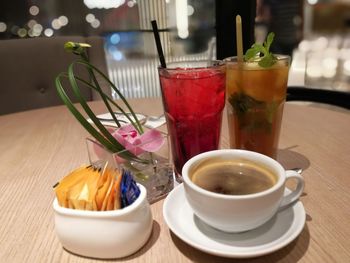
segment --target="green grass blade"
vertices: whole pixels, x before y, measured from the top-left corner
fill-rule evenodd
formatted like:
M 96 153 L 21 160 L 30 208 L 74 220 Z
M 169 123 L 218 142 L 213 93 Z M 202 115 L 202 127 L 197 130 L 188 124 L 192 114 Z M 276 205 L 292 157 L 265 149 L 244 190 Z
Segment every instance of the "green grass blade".
M 139 132 L 139 133 L 143 133 L 143 129 L 132 108 L 127 101 L 123 95 L 116 87 L 112 81 L 101 71 L 97 68 L 88 62 L 86 61 L 78 61 L 77 63 L 83 64 L 89 67 L 93 70 L 95 71 L 101 76 L 111 85 L 112 89 L 116 92 L 123 102 L 133 117 L 135 119 L 133 120 L 127 115 L 125 115 L 133 125 Z
M 112 152 L 117 153 L 115 152 L 120 152 L 121 157 L 130 160 L 140 161 L 140 159 L 130 152 L 125 150 L 124 146 L 119 143 L 108 131 L 101 123 L 97 120 L 103 127 L 114 140 L 110 140 L 104 136 L 92 126 L 80 112 L 73 104 L 64 90 L 60 80 L 61 75 L 56 77 L 55 83 L 57 91 L 59 95 L 65 104 L 74 116 L 89 133 L 98 141 L 105 147 Z M 80 91 L 77 92 L 81 97 Z M 87 105 L 85 101 L 83 102 Z M 90 108 L 88 109 L 92 112 Z M 95 115 L 92 113 L 93 117 Z M 97 127 L 96 123 L 95 124 Z
M 55 80 L 56 87 L 58 94 L 64 103 L 73 115 L 90 134 L 94 137 L 103 145 L 108 149 L 112 151 L 118 150 L 118 148 L 117 150 L 113 144 L 112 144 L 93 127 L 84 117 L 74 105 L 69 98 L 64 89 L 60 81 L 61 75 L 58 75 Z

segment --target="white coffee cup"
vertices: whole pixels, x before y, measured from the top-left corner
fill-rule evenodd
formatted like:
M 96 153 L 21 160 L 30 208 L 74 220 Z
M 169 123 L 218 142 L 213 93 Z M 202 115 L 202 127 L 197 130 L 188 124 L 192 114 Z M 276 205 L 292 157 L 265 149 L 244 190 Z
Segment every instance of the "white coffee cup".
M 241 232 L 253 229 L 259 227 L 273 217 L 279 209 L 285 207 L 298 200 L 304 189 L 304 180 L 302 176 L 294 171 L 285 171 L 283 167 L 275 160 L 267 156 L 254 152 L 244 150 L 228 149 L 222 149 L 203 153 L 195 156 L 186 162 L 182 170 L 186 198 L 196 215 L 205 223 L 217 229 L 227 232 Z M 191 181 L 191 172 L 202 163 L 210 159 L 217 160 L 246 160 L 255 164 L 268 168 L 277 177 L 274 185 L 266 190 L 252 194 L 236 195 L 228 195 L 209 191 L 202 188 Z M 297 180 L 297 187 L 285 196 L 284 195 L 286 180 L 293 179 Z

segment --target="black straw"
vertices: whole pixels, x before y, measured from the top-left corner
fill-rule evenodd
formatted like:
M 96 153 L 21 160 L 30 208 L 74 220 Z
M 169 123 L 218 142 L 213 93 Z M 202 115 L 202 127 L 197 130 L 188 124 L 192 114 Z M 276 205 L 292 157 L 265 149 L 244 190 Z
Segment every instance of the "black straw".
M 156 44 L 158 54 L 161 66 L 164 68 L 166 68 L 166 64 L 165 60 L 161 43 L 159 35 L 159 33 L 156 20 L 152 20 L 151 23 L 152 23 L 152 27 Z

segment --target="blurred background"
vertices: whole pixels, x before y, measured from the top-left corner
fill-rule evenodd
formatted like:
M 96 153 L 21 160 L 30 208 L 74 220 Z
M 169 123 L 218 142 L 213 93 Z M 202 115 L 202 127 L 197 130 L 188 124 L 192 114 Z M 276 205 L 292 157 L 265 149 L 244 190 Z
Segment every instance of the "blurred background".
M 217 13 L 215 0 L 67 0 L 14 0 L 0 2 L 0 40 L 64 36 L 101 36 L 104 40 L 104 47 L 109 76 L 126 97 L 147 97 L 160 96 L 160 91 L 157 72 L 158 61 L 150 21 L 156 19 L 160 30 L 162 44 L 167 61 L 194 58 L 216 58 L 216 19 Z M 350 91 L 350 0 L 255 0 L 254 5 L 254 39 L 261 43 L 268 32 L 272 31 L 276 33 L 274 52 L 292 55 L 293 60 L 289 84 L 335 90 Z M 226 23 L 235 23 L 233 19 Z

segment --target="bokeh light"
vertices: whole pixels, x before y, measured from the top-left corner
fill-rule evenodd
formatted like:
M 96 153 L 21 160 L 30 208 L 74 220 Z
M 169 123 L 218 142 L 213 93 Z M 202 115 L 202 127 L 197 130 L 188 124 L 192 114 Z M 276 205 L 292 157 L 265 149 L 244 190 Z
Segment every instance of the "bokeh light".
M 30 20 L 29 20 L 27 24 L 30 29 L 32 29 L 35 24 L 37 24 L 37 21 L 33 19 L 32 19 Z
M 53 29 L 49 28 L 46 28 L 44 31 L 44 35 L 48 37 L 49 37 L 53 36 L 54 32 Z
M 27 36 L 27 30 L 24 28 L 20 28 L 19 30 L 18 28 L 17 35 L 22 38 Z
M 33 16 L 34 16 L 38 15 L 40 10 L 39 7 L 38 7 L 34 5 L 29 8 L 29 13 Z
M 92 23 L 95 19 L 95 18 L 94 14 L 89 13 L 89 14 L 86 15 L 86 18 L 85 18 L 88 23 Z
M 313 44 L 312 46 L 313 50 L 325 50 L 323 49 L 327 48 L 328 44 L 328 40 L 327 38 L 322 36 L 322 37 L 317 38 L 314 42 L 313 40 Z
M 62 16 L 59 17 L 58 20 L 61 26 L 66 26 L 67 25 L 69 21 L 67 17 L 62 15 Z
M 32 31 L 33 29 L 33 36 L 40 36 L 42 32 L 43 28 L 44 27 L 40 24 L 36 24 L 34 25 Z
M 84 0 L 84 4 L 90 9 L 96 8 L 100 9 L 104 8 L 105 9 L 113 8 L 117 8 L 125 3 L 125 0 Z
M 306 75 L 311 78 L 318 78 L 322 76 L 322 68 L 321 61 L 317 54 L 312 54 L 312 56 L 310 56 L 307 62 Z
M 57 30 L 61 28 L 61 24 L 59 20 L 58 19 L 54 19 L 51 23 L 51 25 L 53 29 Z
M 312 49 L 310 41 L 306 40 L 302 40 L 299 44 L 298 48 L 303 52 L 305 52 L 305 53 Z
M 7 26 L 6 23 L 2 22 L 0 22 L 0 32 L 5 32 L 7 30 Z
M 318 78 L 322 76 L 322 71 L 321 73 L 322 68 L 320 67 L 315 66 L 311 67 L 312 66 L 308 67 L 307 66 L 306 72 L 307 76 L 311 77 L 312 78 Z
M 334 69 L 329 69 L 323 68 L 322 72 L 322 76 L 325 78 L 334 78 L 336 74 L 336 70 Z
M 95 20 L 91 22 L 91 26 L 94 28 L 98 28 L 100 25 L 100 21 L 97 19 L 95 19 Z
M 193 6 L 189 5 L 187 7 L 187 15 L 189 16 L 193 15 L 194 11 L 194 10 Z
M 123 54 L 118 50 L 117 50 L 113 52 L 112 55 L 115 60 L 119 61 L 123 59 Z
M 127 4 L 130 8 L 134 7 L 136 3 L 137 2 L 130 0 L 132 1 L 128 1 Z
M 110 42 L 115 45 L 119 43 L 121 39 L 119 34 L 117 33 L 115 33 L 111 35 L 110 38 Z
M 335 70 L 337 68 L 338 64 L 338 62 L 336 58 L 331 57 L 327 57 L 322 59 L 322 67 L 329 70 Z
M 318 3 L 318 0 L 307 0 L 310 5 L 314 5 Z

